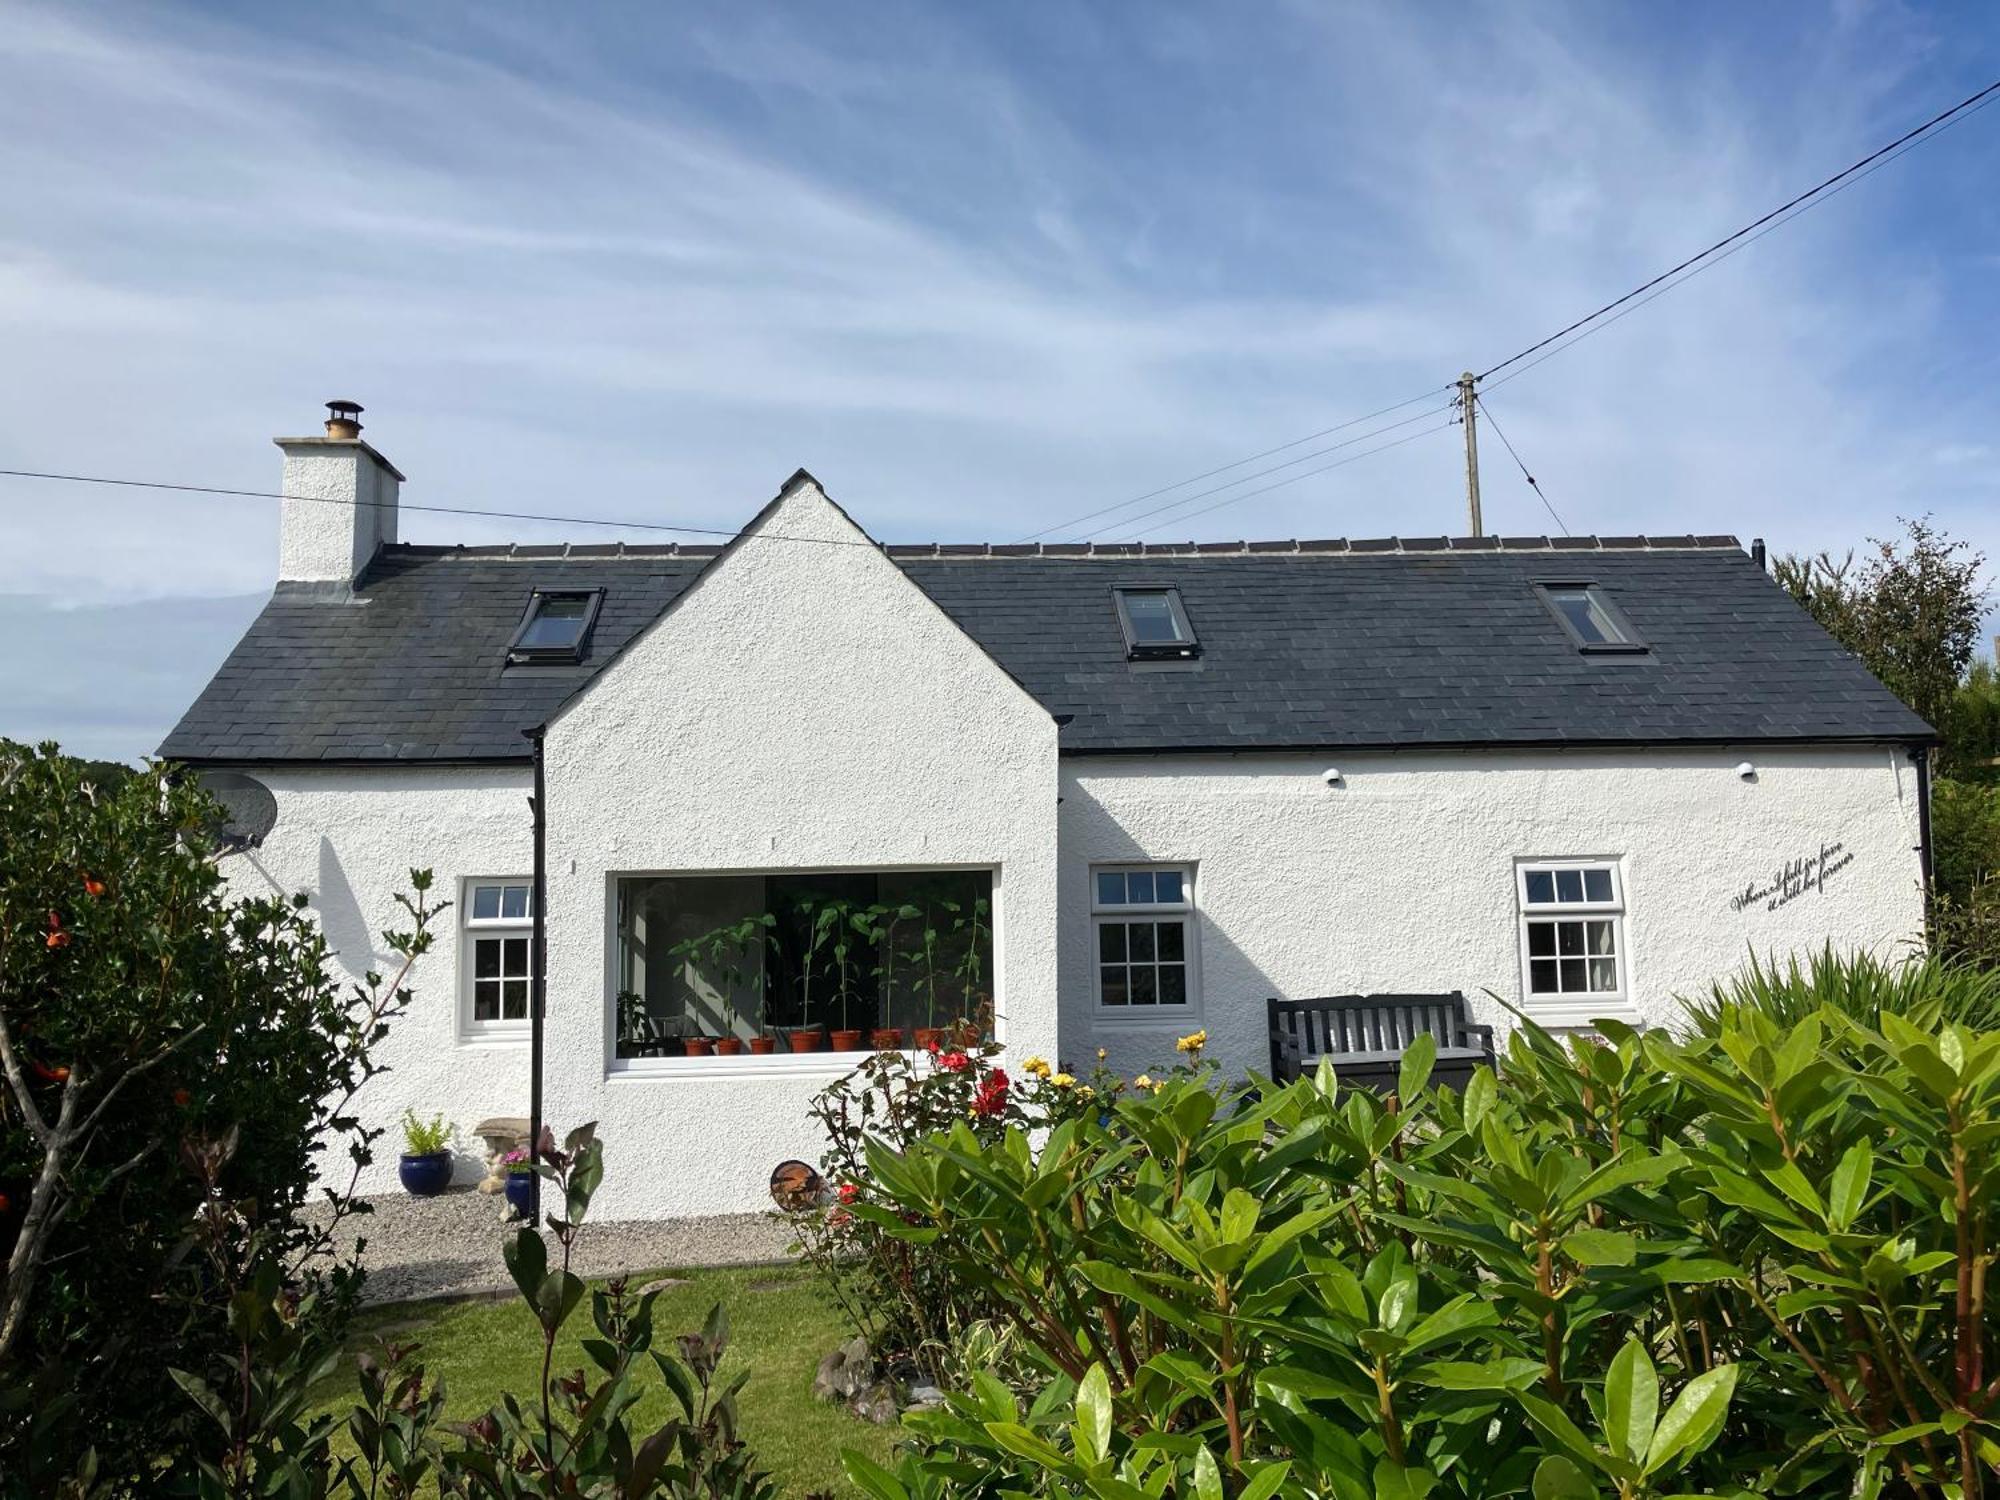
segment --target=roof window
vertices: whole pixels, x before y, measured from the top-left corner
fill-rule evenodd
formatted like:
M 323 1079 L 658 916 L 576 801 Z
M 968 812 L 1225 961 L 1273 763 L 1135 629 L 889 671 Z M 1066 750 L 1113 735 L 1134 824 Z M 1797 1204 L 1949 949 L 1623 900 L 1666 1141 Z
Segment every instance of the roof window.
M 508 661 L 515 663 L 579 661 L 602 600 L 603 590 L 551 590 L 535 589 L 520 624 L 508 647 Z
M 1199 657 L 1201 648 L 1176 589 L 1169 587 L 1120 587 L 1113 590 L 1129 660 L 1181 660 Z
M 1543 582 L 1535 585 L 1536 591 L 1579 650 L 1588 653 L 1642 653 L 1649 650 L 1623 615 L 1593 582 Z

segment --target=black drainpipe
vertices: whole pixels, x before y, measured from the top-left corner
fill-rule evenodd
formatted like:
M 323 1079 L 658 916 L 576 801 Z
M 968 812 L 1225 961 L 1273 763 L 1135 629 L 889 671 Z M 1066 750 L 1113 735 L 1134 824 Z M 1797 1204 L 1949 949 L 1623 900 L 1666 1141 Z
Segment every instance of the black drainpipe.
M 1921 744 L 1910 747 L 1909 753 L 1916 769 L 1919 822 L 1919 854 L 1922 885 L 1926 906 L 1926 921 L 1928 926 L 1930 903 L 1933 892 L 1933 865 L 1931 787 L 1931 745 Z
M 531 1033 L 530 1160 L 539 1160 L 543 1123 L 544 1019 L 546 982 L 546 829 L 544 752 L 546 724 L 524 732 L 533 745 L 533 788 L 531 800 L 533 827 L 532 927 L 530 989 Z M 532 1223 L 540 1225 L 539 1196 L 539 1174 L 534 1178 Z

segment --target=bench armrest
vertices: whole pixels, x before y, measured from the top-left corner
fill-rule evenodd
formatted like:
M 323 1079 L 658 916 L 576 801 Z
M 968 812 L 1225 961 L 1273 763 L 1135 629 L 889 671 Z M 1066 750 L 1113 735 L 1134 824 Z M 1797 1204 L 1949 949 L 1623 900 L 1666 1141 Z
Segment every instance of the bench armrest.
M 1274 1056 L 1279 1062 L 1278 1078 L 1297 1077 L 1302 1073 L 1302 1052 L 1297 1037 L 1280 1027 L 1271 1027 L 1268 1033 L 1268 1040 Z

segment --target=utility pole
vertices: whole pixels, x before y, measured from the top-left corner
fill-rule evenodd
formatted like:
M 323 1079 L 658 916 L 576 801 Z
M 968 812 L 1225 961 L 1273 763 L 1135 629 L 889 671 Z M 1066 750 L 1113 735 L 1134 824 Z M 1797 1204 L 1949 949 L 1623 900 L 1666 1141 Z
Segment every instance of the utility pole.
M 1483 535 L 1476 433 L 1476 375 L 1466 370 L 1458 381 L 1458 399 L 1465 436 L 1467 500 L 1471 537 Z

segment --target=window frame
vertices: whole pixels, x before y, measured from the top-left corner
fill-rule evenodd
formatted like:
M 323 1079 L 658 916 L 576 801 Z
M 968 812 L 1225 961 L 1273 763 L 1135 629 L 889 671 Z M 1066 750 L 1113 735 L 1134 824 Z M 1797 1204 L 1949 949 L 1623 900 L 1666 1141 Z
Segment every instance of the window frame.
M 462 1044 L 517 1044 L 528 1040 L 531 1032 L 534 915 L 532 875 L 487 875 L 463 877 L 460 882 L 460 908 L 458 959 L 457 1037 Z M 478 1020 L 474 1014 L 477 944 L 481 939 L 502 940 L 509 935 L 527 937 L 529 946 L 529 1014 L 517 1019 Z M 521 887 L 527 889 L 527 911 L 522 917 L 475 917 L 473 895 L 478 888 L 489 887 Z
M 507 662 L 513 664 L 580 662 L 589 643 L 605 592 L 603 588 L 538 586 L 531 589 L 529 600 L 507 647 Z M 580 599 L 585 602 L 585 610 L 574 644 L 557 647 L 523 645 L 523 639 L 537 619 L 542 601 L 553 598 Z
M 1192 624 L 1177 586 L 1163 583 L 1126 583 L 1111 586 L 1114 608 L 1124 641 L 1127 661 L 1181 661 L 1198 659 L 1202 654 L 1200 638 Z M 1175 625 L 1184 638 L 1173 641 L 1148 641 L 1139 639 L 1127 607 L 1128 595 L 1163 595 Z
M 1089 907 L 1088 966 L 1092 997 L 1092 1013 L 1095 1023 L 1146 1026 L 1178 1025 L 1200 1015 L 1202 995 L 1199 955 L 1200 910 L 1197 899 L 1197 867 L 1192 861 L 1095 861 L 1087 867 Z M 1110 1004 L 1103 999 L 1101 928 L 1107 923 L 1143 920 L 1149 917 L 1157 921 L 1180 918 L 1183 929 L 1184 1000 L 1180 1003 Z M 1104 903 L 1099 900 L 1099 875 L 1165 872 L 1179 874 L 1182 894 L 1178 902 Z M 1130 969 L 1129 952 L 1125 964 Z
M 1630 1018 L 1632 983 L 1627 921 L 1630 909 L 1630 891 L 1623 860 L 1620 856 L 1517 857 L 1514 872 L 1517 913 L 1517 947 L 1523 1011 L 1537 1021 L 1557 1025 L 1585 1025 L 1599 1017 Z M 1593 919 L 1608 920 L 1612 929 L 1612 957 L 1617 981 L 1613 991 L 1569 992 L 1538 992 L 1533 988 L 1529 936 L 1530 924 Z M 1529 903 L 1527 886 L 1530 873 L 1607 869 L 1611 879 L 1611 899 Z
M 618 894 L 621 881 L 707 877 L 797 878 L 818 875 L 866 874 L 883 875 L 950 873 L 985 874 L 990 878 L 988 919 L 994 1025 L 993 1040 L 1008 1046 L 1005 967 L 1002 942 L 1005 916 L 1004 865 L 998 862 L 975 861 L 960 863 L 896 863 L 851 866 L 637 867 L 609 869 L 603 875 L 601 1054 L 603 1077 L 609 1086 L 640 1089 L 656 1087 L 666 1080 L 751 1078 L 804 1080 L 818 1083 L 850 1074 L 860 1054 L 827 1050 L 795 1054 L 627 1057 L 618 1057 Z M 922 1055 L 910 1037 L 902 1054 L 915 1060 Z
M 1579 653 L 1590 655 L 1645 655 L 1651 649 L 1604 587 L 1593 579 L 1573 578 L 1536 579 L 1532 586 L 1537 597 Z M 1555 599 L 1555 594 L 1582 591 L 1621 639 L 1610 641 L 1592 641 L 1585 639 Z

